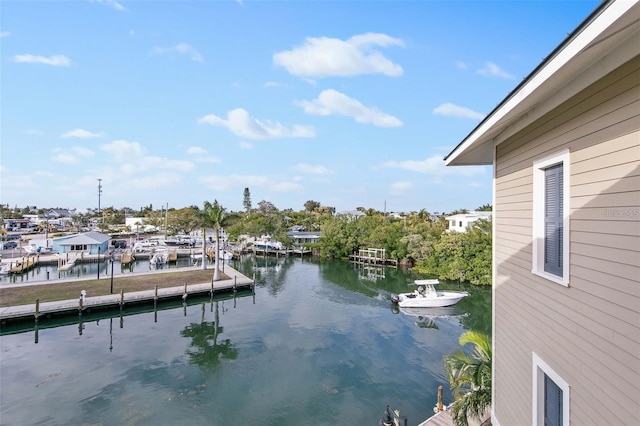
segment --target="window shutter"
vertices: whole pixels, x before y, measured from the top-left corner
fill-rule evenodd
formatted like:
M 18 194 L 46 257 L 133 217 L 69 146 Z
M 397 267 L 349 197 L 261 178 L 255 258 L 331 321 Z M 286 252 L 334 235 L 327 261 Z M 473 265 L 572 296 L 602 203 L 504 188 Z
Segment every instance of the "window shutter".
M 563 245 L 563 165 L 559 164 L 545 169 L 545 230 L 544 253 L 544 271 L 548 272 L 561 277 L 563 273 L 563 261 L 562 257 Z
M 544 380 L 544 426 L 562 426 L 563 416 L 563 392 L 545 373 Z

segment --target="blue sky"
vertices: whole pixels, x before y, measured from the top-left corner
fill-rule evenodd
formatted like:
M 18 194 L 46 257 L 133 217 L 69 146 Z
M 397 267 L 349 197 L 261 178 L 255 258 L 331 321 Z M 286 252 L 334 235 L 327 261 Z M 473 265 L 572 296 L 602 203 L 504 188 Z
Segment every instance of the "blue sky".
M 419 211 L 444 212 L 491 203 L 491 167 L 444 167 L 443 158 L 598 5 L 597 1 L 124 1 L 3 1 L 0 5 L 1 160 L 0 203 L 19 206 L 96 208 L 98 204 L 98 179 L 102 179 L 101 206 L 141 208 L 148 205 L 180 208 L 216 199 L 229 210 L 242 210 L 243 188 L 249 187 L 253 204 L 266 199 L 280 209 L 302 210 L 306 201 L 313 200 L 341 211 L 361 207 L 400 212 Z

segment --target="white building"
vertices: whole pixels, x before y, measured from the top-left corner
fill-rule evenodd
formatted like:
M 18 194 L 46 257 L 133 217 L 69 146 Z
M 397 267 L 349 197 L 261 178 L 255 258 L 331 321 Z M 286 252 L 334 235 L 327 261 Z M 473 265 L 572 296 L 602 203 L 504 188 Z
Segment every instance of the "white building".
M 492 212 L 478 211 L 473 212 L 464 214 L 458 214 L 445 217 L 449 224 L 447 232 L 457 231 L 455 232 L 466 232 L 469 227 L 476 221 L 480 219 L 490 219 L 492 216 Z

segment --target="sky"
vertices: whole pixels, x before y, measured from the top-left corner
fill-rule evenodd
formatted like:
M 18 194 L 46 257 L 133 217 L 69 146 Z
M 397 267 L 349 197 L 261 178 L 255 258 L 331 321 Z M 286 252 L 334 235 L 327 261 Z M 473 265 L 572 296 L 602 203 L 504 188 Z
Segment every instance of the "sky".
M 94 209 L 107 207 L 139 209 L 144 206 L 177 208 L 217 201 L 230 212 L 243 210 L 243 188 L 249 188 L 253 207 L 266 200 L 280 209 L 302 210 L 309 199 L 343 212 L 361 207 L 391 212 L 472 210 L 492 201 L 491 166 L 445 167 L 443 158 L 597 7 L 599 1 L 251 1 L 87 0 L 47 1 L 3 0 L 0 6 L 0 203 L 21 207 Z

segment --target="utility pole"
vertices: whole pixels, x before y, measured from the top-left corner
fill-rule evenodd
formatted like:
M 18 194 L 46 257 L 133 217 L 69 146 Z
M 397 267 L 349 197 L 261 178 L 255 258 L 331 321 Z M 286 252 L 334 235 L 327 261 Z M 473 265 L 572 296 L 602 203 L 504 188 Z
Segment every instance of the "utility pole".
M 165 216 L 165 224 L 164 228 L 165 232 L 165 240 L 166 242 L 167 235 L 167 231 L 168 213 L 168 201 L 166 205 Z
M 101 200 L 102 188 L 101 183 L 102 179 L 100 178 L 96 179 L 98 180 L 98 213 L 102 212 L 101 211 Z

